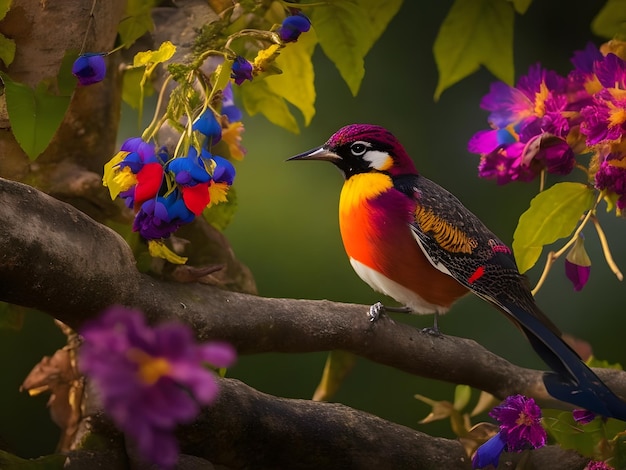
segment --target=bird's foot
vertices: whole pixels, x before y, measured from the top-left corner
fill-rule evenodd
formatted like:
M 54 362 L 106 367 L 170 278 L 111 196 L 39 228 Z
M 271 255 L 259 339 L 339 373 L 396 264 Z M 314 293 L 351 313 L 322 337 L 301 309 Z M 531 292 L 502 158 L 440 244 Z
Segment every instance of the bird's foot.
M 378 320 L 380 316 L 385 311 L 385 307 L 381 302 L 377 302 L 371 306 L 370 307 L 368 313 L 368 315 L 370 322 L 374 322 Z
M 436 326 L 432 326 L 434 327 L 426 327 L 421 330 L 424 333 L 434 336 L 442 336 L 442 335 L 438 327 Z
M 438 324 L 438 313 L 435 313 L 434 316 L 433 322 L 433 326 L 424 328 L 421 330 L 424 334 L 425 333 L 429 334 L 433 336 L 440 336 L 442 335 L 439 329 Z
M 380 316 L 382 314 L 386 311 L 390 312 L 403 313 L 410 313 L 413 311 L 409 307 L 403 306 L 405 307 L 392 307 L 384 306 L 381 302 L 377 302 L 371 306 L 368 313 L 368 316 L 371 322 L 375 322 Z

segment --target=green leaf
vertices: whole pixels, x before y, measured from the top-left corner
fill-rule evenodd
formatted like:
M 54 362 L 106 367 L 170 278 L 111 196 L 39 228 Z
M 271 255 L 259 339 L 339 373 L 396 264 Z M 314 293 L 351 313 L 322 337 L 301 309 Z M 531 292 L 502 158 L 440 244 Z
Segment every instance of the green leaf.
M 0 449 L 0 467 L 4 470 L 62 470 L 67 457 L 59 454 L 40 457 L 36 459 L 29 460 L 21 458 Z
M 235 188 L 231 186 L 228 190 L 228 197 L 227 201 L 212 205 L 208 208 L 204 210 L 202 214 L 206 221 L 216 228 L 216 229 L 221 231 L 225 230 L 232 220 L 238 208 L 238 203 Z
M 164 41 L 159 47 L 159 49 L 155 51 L 150 50 L 138 52 L 134 57 L 133 63 L 133 67 L 146 66 L 164 62 L 170 59 L 176 53 L 176 47 L 169 41 Z
M 321 3 L 311 12 L 310 17 L 321 46 L 326 55 L 335 65 L 354 96 L 358 93 L 364 74 L 364 58 L 385 29 L 402 4 L 402 0 L 392 0 L 384 2 L 373 0 L 336 0 L 332 2 Z
M 12 130 L 17 141 L 31 160 L 35 160 L 46 148 L 52 139 L 64 117 L 70 102 L 70 96 L 57 96 L 49 92 L 47 86 L 41 83 L 34 89 L 13 81 L 5 74 L 0 72 L 0 76 L 5 86 L 7 109 Z
M 0 60 L 2 60 L 7 67 L 13 62 L 15 55 L 16 48 L 15 41 L 4 36 L 4 35 L 0 34 Z
M 456 0 L 441 26 L 434 45 L 434 54 L 439 74 L 439 79 L 434 96 L 437 101 L 444 90 L 478 70 L 482 64 L 499 79 L 512 85 L 514 77 L 513 52 L 513 36 L 514 12 L 511 3 L 505 0 Z
M 328 354 L 321 380 L 317 387 L 313 396 L 313 401 L 328 401 L 334 396 L 347 376 L 353 368 L 357 360 L 357 356 L 349 352 L 337 350 L 333 350 Z
M 72 73 L 72 67 L 74 62 L 78 56 L 78 51 L 68 50 L 63 57 L 57 78 L 57 85 L 60 95 L 65 95 L 70 96 L 74 91 L 78 82 L 76 78 Z
M 12 0 L 0 0 L 0 20 L 4 19 L 6 15 L 10 9 L 11 8 Z
M 464 385 L 458 385 L 455 387 L 454 400 L 453 405 L 454 409 L 458 411 L 462 411 L 466 407 L 470 400 L 472 391 L 470 386 Z
M 134 42 L 145 34 L 154 30 L 154 24 L 152 19 L 151 10 L 158 2 L 158 0 L 128 0 L 125 15 L 118 26 L 118 31 L 121 41 L 125 48 L 130 47 Z
M 511 0 L 513 4 L 514 8 L 517 13 L 522 14 L 526 13 L 527 10 L 532 2 L 532 0 Z
M 239 93 L 242 99 L 243 106 L 247 113 L 252 116 L 260 112 L 264 114 L 270 122 L 297 134 L 299 133 L 299 128 L 295 118 L 290 111 L 284 99 L 279 95 L 270 90 L 266 80 L 254 80 L 246 83 L 239 87 Z
M 595 199 L 595 191 L 585 184 L 572 182 L 562 182 L 554 185 L 537 195 L 531 202 L 529 209 L 521 215 L 514 236 L 513 249 L 519 270 L 523 273 L 534 266 L 541 253 L 543 246 L 551 243 L 572 233 L 583 214 L 592 207 Z
M 597 35 L 609 39 L 626 39 L 626 0 L 608 0 L 603 7 L 592 21 L 591 26 L 592 32 Z
M 309 124 L 315 113 L 314 105 L 316 96 L 315 91 L 313 65 L 311 59 L 317 40 L 314 33 L 311 31 L 300 36 L 298 42 L 285 48 L 276 61 L 277 65 L 283 70 L 283 74 L 270 76 L 265 79 L 269 89 L 277 95 L 281 96 L 300 110 L 304 116 L 305 126 Z
M 151 82 L 147 81 L 143 90 L 143 96 L 141 89 L 142 89 L 141 84 L 145 71 L 145 67 L 133 67 L 125 70 L 123 75 L 122 94 L 122 100 L 135 109 L 139 109 L 142 104 L 142 97 L 151 96 L 154 92 L 154 88 Z
M 0 329 L 21 330 L 23 323 L 25 312 L 25 308 L 3 302 L 0 302 Z
M 584 456 L 600 460 L 607 458 L 601 454 L 601 449 L 607 448 L 607 441 L 612 439 L 619 433 L 624 431 L 625 427 L 624 422 L 614 419 L 608 419 L 605 421 L 600 417 L 598 417 L 588 424 L 580 424 L 575 421 L 571 412 L 559 410 L 542 409 L 543 419 L 543 424 L 549 434 L 556 440 L 559 445 L 565 449 L 574 449 Z

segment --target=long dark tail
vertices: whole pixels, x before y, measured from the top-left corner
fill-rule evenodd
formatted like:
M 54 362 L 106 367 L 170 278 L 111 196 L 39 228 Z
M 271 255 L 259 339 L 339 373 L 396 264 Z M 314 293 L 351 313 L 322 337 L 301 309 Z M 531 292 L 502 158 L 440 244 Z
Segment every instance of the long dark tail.
M 507 302 L 499 306 L 508 313 L 525 334 L 534 350 L 555 373 L 544 373 L 544 383 L 549 394 L 557 399 L 606 417 L 610 417 L 626 421 L 626 403 L 611 391 L 591 369 L 584 364 L 579 355 L 556 334 L 552 329 L 545 325 L 533 314 L 516 305 Z

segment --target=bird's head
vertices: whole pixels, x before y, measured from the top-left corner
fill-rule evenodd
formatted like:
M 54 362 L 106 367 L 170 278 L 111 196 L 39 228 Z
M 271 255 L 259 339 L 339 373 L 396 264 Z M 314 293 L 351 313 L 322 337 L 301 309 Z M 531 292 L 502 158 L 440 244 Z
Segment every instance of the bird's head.
M 322 160 L 329 161 L 338 167 L 347 179 L 356 174 L 372 172 L 380 172 L 387 173 L 393 176 L 405 174 L 418 174 L 414 164 L 399 141 L 387 130 L 380 126 L 365 124 L 351 124 L 340 129 L 332 135 L 325 144 L 290 158 L 287 160 Z

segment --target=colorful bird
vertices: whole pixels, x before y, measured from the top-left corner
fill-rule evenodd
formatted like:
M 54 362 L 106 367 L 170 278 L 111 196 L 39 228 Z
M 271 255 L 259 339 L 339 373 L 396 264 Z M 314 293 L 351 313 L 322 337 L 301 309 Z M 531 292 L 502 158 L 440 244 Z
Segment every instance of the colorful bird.
M 519 273 L 511 250 L 451 193 L 419 174 L 405 149 L 389 131 L 379 126 L 354 123 L 340 129 L 323 145 L 288 160 L 329 160 L 343 173 L 345 180 L 341 193 L 339 207 L 340 230 L 346 252 L 356 273 L 375 290 L 393 298 L 405 306 L 399 310 L 422 314 L 435 313 L 434 331 L 438 333 L 436 316 L 445 312 L 461 297 L 470 291 L 500 310 L 523 332 L 536 352 L 553 371 L 544 373 L 544 385 L 553 397 L 604 416 L 626 420 L 626 403 L 615 395 L 562 339 L 560 331 L 536 304 L 524 276 Z M 369 316 L 374 321 L 385 309 L 393 310 L 378 303 L 370 307 Z

